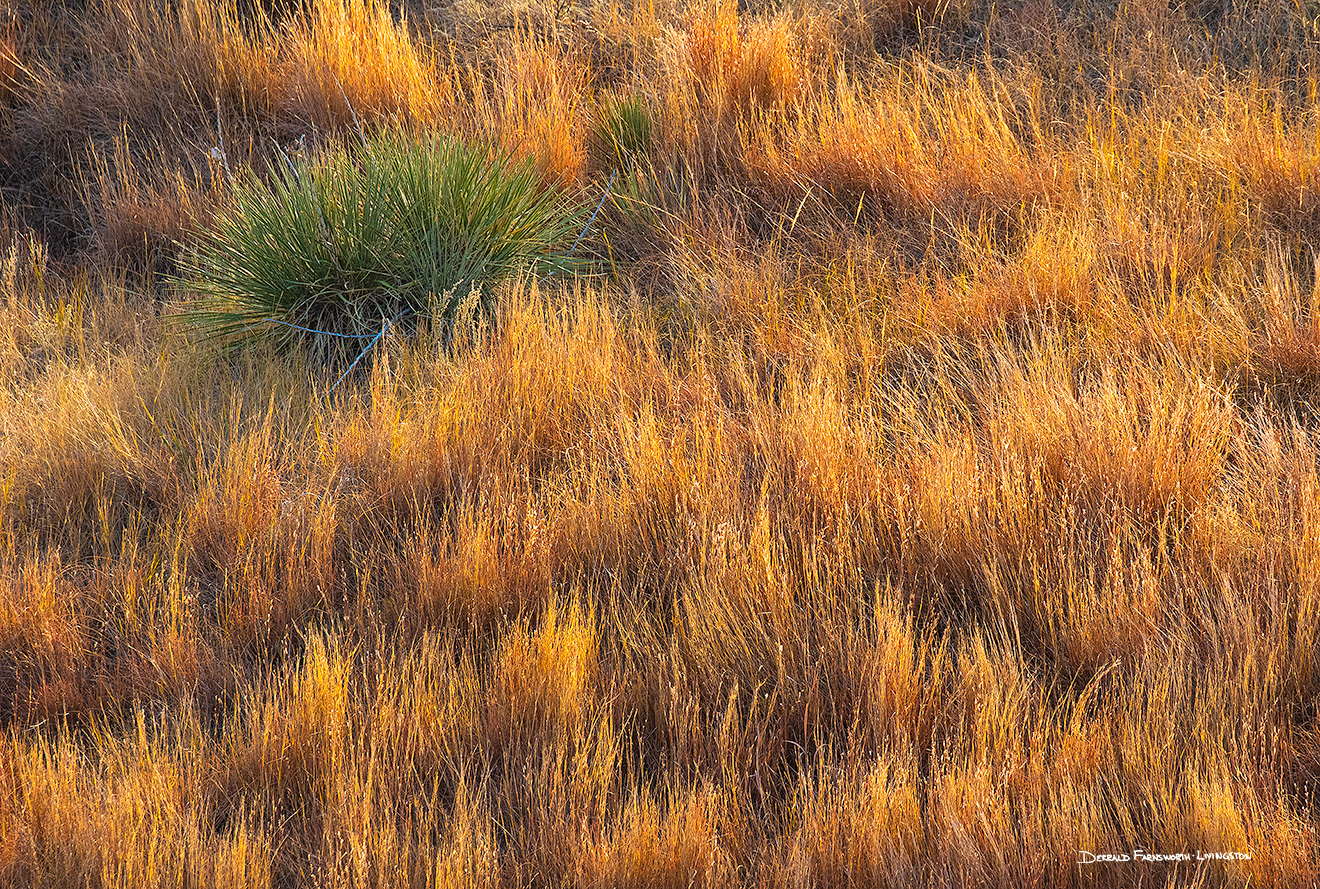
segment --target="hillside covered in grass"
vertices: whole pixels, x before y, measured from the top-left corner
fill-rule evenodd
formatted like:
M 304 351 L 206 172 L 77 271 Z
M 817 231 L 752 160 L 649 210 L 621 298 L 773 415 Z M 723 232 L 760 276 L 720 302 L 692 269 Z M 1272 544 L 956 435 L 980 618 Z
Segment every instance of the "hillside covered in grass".
M 0 10 L 0 887 L 878 886 L 919 887 L 1313 886 L 1320 873 L 1320 14 L 1311 0 L 786 0 L 775 2 L 536 0 L 15 0 Z M 418 146 L 475 146 L 523 177 L 517 199 L 552 220 L 498 267 L 482 253 L 501 213 L 465 227 L 460 251 L 432 221 L 472 196 L 403 165 L 440 208 L 367 225 L 381 206 L 410 208 L 396 182 L 353 192 L 381 138 Z M 300 318 L 358 340 L 335 350 L 289 326 Z M 1138 849 L 1192 860 L 1078 863 Z M 250 220 L 302 206 L 301 229 Z M 479 257 L 443 278 L 437 257 Z

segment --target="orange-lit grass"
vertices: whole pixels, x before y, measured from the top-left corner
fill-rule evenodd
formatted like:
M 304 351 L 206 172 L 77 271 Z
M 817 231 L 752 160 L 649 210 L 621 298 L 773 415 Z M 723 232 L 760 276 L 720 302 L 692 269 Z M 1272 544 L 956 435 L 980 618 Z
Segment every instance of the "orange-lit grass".
M 221 356 L 158 325 L 159 302 L 116 268 L 63 268 L 31 237 L 0 253 L 0 882 L 9 885 L 728 885 L 777 884 L 1125 885 L 1129 873 L 1079 870 L 1077 850 L 1250 850 L 1254 859 L 1156 874 L 1156 885 L 1310 885 L 1317 877 L 1316 820 L 1320 477 L 1312 408 L 1316 309 L 1309 194 L 1312 99 L 1150 68 L 1169 88 L 1144 105 L 1098 89 L 1069 106 L 1036 69 L 947 68 L 924 44 L 898 65 L 845 58 L 827 79 L 802 33 L 725 8 L 700 19 L 675 9 L 636 14 L 635 72 L 661 116 L 654 169 L 689 190 L 664 195 L 646 266 L 592 281 L 511 285 L 498 292 L 499 322 L 445 350 L 429 336 L 386 341 L 371 369 L 334 393 L 297 357 Z M 257 129 L 297 120 L 348 132 L 340 84 L 367 125 L 393 114 L 424 122 L 444 95 L 455 126 L 527 146 L 548 177 L 571 181 L 597 71 L 585 33 L 564 44 L 518 36 L 451 94 L 428 46 L 376 7 L 323 7 L 262 36 L 231 100 L 297 56 L 314 70 Z M 129 151 L 99 172 L 106 207 L 175 182 L 167 150 L 150 171 Z M 204 85 L 223 66 L 173 36 L 135 61 Z M 109 18 L 146 34 L 208 34 L 245 52 L 237 35 L 166 17 L 129 19 Z M 1109 51 L 1118 87 L 1161 50 Z M 158 137 L 205 157 L 213 134 L 180 127 Z M 1140 8 L 1119 24 L 1172 26 L 1166 12 Z M 546 129 L 556 115 L 568 121 L 558 154 Z M 216 126 L 241 133 L 232 101 Z
M 167 266 L 180 245 L 207 221 L 214 208 L 223 202 L 226 187 L 225 162 L 212 157 L 194 157 L 172 165 L 136 158 L 126 132 L 114 141 L 113 149 L 105 154 L 93 148 L 89 152 L 89 173 L 84 188 L 84 203 L 96 226 L 96 245 L 115 265 L 153 269 Z M 147 157 L 168 157 L 168 148 L 163 143 L 136 149 Z
M 700 94 L 717 115 L 727 108 L 744 109 L 792 103 L 800 89 L 797 50 L 790 20 L 782 17 L 769 21 L 740 22 L 735 4 L 720 3 L 707 10 L 693 9 L 686 44 L 691 66 L 690 73 Z
M 282 31 L 280 46 L 280 94 L 286 114 L 323 129 L 349 129 L 362 120 L 393 117 L 433 125 L 442 121 L 448 106 L 448 81 L 441 75 L 430 49 L 413 38 L 407 19 L 396 22 L 389 6 L 372 0 L 319 0 L 305 7 Z
M 545 182 L 563 187 L 581 184 L 586 159 L 585 138 L 590 75 L 582 60 L 550 42 L 529 37 L 515 40 L 498 55 L 490 72 L 469 71 L 468 77 L 476 102 L 470 114 L 480 136 L 494 141 L 516 157 L 532 159 Z
M 799 194 L 811 185 L 859 206 L 858 197 L 870 197 L 887 214 L 915 214 L 948 224 L 980 216 L 1011 218 L 1025 208 L 1048 205 L 1069 188 L 1068 154 L 1050 149 L 1040 108 L 1007 102 L 1005 86 L 975 73 L 954 76 L 919 66 L 900 65 L 871 80 L 858 82 L 840 72 L 829 90 L 820 90 L 788 124 L 782 140 L 761 136 L 748 141 L 747 163 L 752 176 L 773 190 Z

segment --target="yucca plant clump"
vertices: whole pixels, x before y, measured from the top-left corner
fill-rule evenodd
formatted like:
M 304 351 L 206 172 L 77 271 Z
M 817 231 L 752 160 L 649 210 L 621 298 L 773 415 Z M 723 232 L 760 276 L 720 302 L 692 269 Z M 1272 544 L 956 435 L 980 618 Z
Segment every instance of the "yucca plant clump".
M 609 196 L 611 227 L 627 234 L 626 240 L 634 244 L 645 239 L 644 231 L 660 227 L 665 199 L 661 182 L 665 177 L 657 167 L 654 155 L 654 116 L 651 103 L 640 93 L 606 95 L 598 101 L 587 140 L 598 166 L 613 172 L 612 189 Z M 622 252 L 626 255 L 630 250 L 625 246 Z
M 180 283 L 200 297 L 185 315 L 208 334 L 238 342 L 267 339 L 279 346 L 301 344 L 327 357 L 357 354 L 389 324 L 426 320 L 445 329 L 460 306 L 471 299 L 489 311 L 490 285 L 523 270 L 542 275 L 564 267 L 581 208 L 542 182 L 529 163 L 517 163 L 488 147 L 448 138 L 419 138 L 395 131 L 329 150 L 312 163 L 296 163 L 286 157 L 266 179 L 249 172 L 235 182 L 232 200 L 201 235 L 182 265 Z
M 640 94 L 605 97 L 599 104 L 590 134 L 590 144 L 604 166 L 624 170 L 634 167 L 650 153 L 653 136 L 653 119 L 649 104 Z

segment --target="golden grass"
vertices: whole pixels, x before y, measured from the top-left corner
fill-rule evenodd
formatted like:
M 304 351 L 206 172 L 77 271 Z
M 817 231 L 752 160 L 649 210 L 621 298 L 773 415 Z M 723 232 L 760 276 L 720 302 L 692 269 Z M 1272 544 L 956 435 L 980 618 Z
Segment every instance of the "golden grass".
M 722 3 L 708 11 L 694 8 L 686 39 L 686 48 L 690 55 L 691 75 L 704 99 L 719 113 L 727 105 L 739 108 L 780 105 L 793 102 L 799 90 L 799 65 L 791 20 L 782 16 L 773 20 L 741 23 L 734 4 Z
M 579 60 L 554 43 L 531 37 L 518 38 L 497 55 L 493 69 L 483 73 L 469 69 L 468 76 L 478 100 L 470 111 L 476 131 L 516 157 L 530 159 L 546 183 L 568 188 L 581 185 L 586 159 L 585 130 L 587 114 L 584 106 L 589 95 L 587 72 Z
M 368 119 L 380 116 L 399 116 L 428 123 L 439 122 L 446 107 L 445 81 L 437 77 L 436 64 L 429 49 L 413 40 L 406 19 L 397 22 L 389 6 L 373 0 L 322 0 L 306 5 L 284 30 L 280 59 L 281 99 L 289 115 L 321 128 L 347 128 L 355 125 L 355 114 Z
M 815 183 L 842 200 L 857 217 L 865 209 L 890 215 L 942 216 L 945 227 L 967 218 L 1011 217 L 1055 200 L 1070 183 L 1069 152 L 1053 149 L 1040 107 L 1020 107 L 995 96 L 1009 87 L 976 71 L 948 75 L 922 64 L 912 67 L 900 65 L 861 85 L 840 71 L 834 83 L 820 84 L 821 97 L 789 124 L 786 137 L 772 140 L 759 133 L 748 158 L 753 176 L 775 191 L 801 194 L 805 185 Z
M 25 4 L 0 30 L 0 668 L 0 885 L 13 886 L 1308 886 L 1320 878 L 1320 438 L 1320 294 L 1316 120 L 1314 15 L 1298 5 L 1224 14 L 1220 4 L 985 7 L 919 3 L 791 4 L 771 14 L 730 4 L 463 4 L 403 14 L 369 0 L 317 0 L 280 14 L 222 0 L 100 0 L 83 8 Z M 496 324 L 461 331 L 447 348 L 434 333 L 393 334 L 344 386 L 300 354 L 222 353 L 169 321 L 179 298 L 156 275 L 225 199 L 228 177 L 392 122 L 490 139 L 578 197 L 600 194 L 613 167 L 587 150 L 599 110 L 625 95 L 653 111 L 653 136 L 578 249 L 594 273 L 501 285 Z M 1078 853 L 1250 852 L 1251 860 L 1078 865 Z

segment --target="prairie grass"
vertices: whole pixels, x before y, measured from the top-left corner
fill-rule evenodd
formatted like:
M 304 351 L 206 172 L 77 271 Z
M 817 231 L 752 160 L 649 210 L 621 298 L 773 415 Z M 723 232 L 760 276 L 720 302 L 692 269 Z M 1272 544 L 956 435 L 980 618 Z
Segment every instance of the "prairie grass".
M 217 0 L 21 1 L 0 20 L 0 886 L 1313 886 L 1320 878 L 1320 211 L 1315 9 L 1292 3 L 552 3 L 469 0 L 443 6 L 326 0 L 285 7 Z M 236 351 L 192 336 L 176 322 L 199 295 L 187 257 L 258 191 L 398 134 L 495 146 L 524 166 L 526 193 L 592 204 L 615 183 L 575 254 L 584 268 L 511 276 L 482 288 L 497 323 L 393 330 L 338 390 L 307 344 L 251 343 Z M 379 201 L 329 201 L 324 223 L 349 240 Z M 1192 861 L 1078 864 L 1079 854 L 1139 849 Z M 425 277 L 392 259 L 379 270 L 402 288 Z M 1196 852 L 1248 852 L 1250 859 L 1196 861 Z
M 441 121 L 447 108 L 449 82 L 438 74 L 431 48 L 412 39 L 407 19 L 396 20 L 389 6 L 374 0 L 320 0 L 306 5 L 284 28 L 280 61 L 281 97 L 287 114 L 323 129 L 344 128 L 354 125 L 354 116 L 397 116 L 433 123 Z

